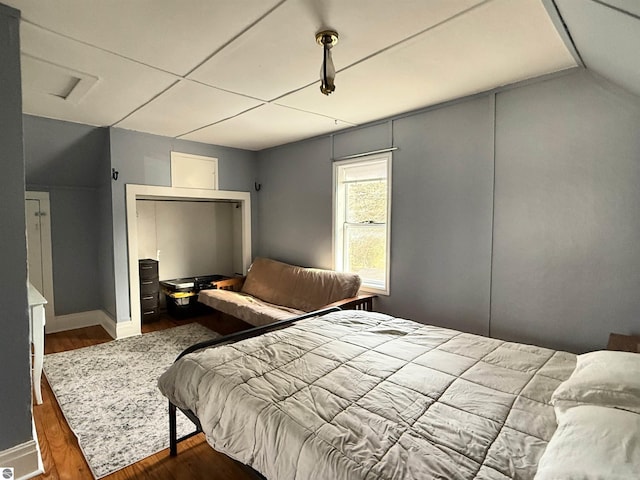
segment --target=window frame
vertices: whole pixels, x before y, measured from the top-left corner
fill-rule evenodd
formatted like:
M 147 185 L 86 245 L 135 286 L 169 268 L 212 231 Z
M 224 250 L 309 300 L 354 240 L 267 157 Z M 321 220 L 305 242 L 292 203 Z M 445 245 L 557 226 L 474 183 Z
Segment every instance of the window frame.
M 341 167 L 351 165 L 371 163 L 382 160 L 386 161 L 387 199 L 387 208 L 385 225 L 386 229 L 386 243 L 385 260 L 386 264 L 384 284 L 384 288 L 380 288 L 370 284 L 365 284 L 363 278 L 363 283 L 360 289 L 363 292 L 371 293 L 388 296 L 390 292 L 391 250 L 391 226 L 392 182 L 392 152 L 385 152 L 360 156 L 356 158 L 341 160 L 337 160 L 333 162 L 332 204 L 332 242 L 333 264 L 334 269 L 338 271 L 345 271 L 343 267 L 344 263 L 344 236 L 342 226 L 338 226 L 338 221 L 345 216 L 346 209 L 339 215 L 338 209 L 339 205 L 338 195 L 342 189 L 339 180 L 339 174 Z

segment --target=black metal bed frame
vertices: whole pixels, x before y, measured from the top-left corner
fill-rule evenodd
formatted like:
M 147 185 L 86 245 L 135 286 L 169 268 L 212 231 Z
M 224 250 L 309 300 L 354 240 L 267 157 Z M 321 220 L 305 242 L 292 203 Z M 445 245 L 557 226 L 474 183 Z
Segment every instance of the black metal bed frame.
M 190 353 L 206 348 L 231 343 L 250 338 L 275 330 L 286 327 L 300 320 L 324 315 L 333 312 L 342 310 L 338 307 L 331 307 L 276 322 L 267 325 L 249 329 L 192 345 L 179 354 L 175 361 Z M 177 456 L 177 444 L 202 432 L 202 426 L 197 416 L 190 410 L 186 410 L 178 407 L 169 401 L 169 424 L 170 446 L 170 456 Z M 177 436 L 177 428 L 176 417 L 178 408 L 194 424 L 196 430 L 179 438 Z

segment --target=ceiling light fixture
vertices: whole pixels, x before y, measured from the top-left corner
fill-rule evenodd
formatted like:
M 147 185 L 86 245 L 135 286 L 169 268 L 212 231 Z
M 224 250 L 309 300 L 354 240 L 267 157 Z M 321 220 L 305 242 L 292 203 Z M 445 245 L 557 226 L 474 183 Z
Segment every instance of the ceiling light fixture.
M 323 61 L 320 73 L 321 84 L 320 89 L 323 94 L 328 95 L 335 90 L 335 86 L 334 82 L 335 78 L 335 68 L 332 59 L 331 50 L 333 46 L 337 44 L 338 40 L 338 33 L 331 30 L 325 30 L 317 33 L 316 36 L 316 40 L 319 45 L 323 46 Z

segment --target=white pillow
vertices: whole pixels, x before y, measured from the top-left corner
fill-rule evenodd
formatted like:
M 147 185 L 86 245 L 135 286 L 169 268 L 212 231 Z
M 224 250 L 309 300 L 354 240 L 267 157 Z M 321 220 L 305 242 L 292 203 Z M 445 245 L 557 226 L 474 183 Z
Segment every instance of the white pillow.
M 597 406 L 584 405 L 569 409 L 559 417 L 559 425 L 548 444 L 540 460 L 534 480 L 627 480 L 640 478 L 640 415 L 627 411 Z
M 640 354 L 614 351 L 597 351 L 578 356 L 575 370 L 567 380 L 559 385 L 552 395 L 551 403 L 555 408 L 556 414 L 561 414 L 568 408 L 582 404 L 598 405 L 628 410 L 633 412 L 640 413 Z

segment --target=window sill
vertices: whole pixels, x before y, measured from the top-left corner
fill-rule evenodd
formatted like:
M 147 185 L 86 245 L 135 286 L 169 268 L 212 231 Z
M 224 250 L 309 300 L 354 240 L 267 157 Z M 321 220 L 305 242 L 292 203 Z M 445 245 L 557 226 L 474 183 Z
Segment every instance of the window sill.
M 360 289 L 360 292 L 364 293 L 375 294 L 382 296 L 390 296 L 390 294 L 389 289 L 381 289 L 369 286 L 363 285 L 362 285 Z

